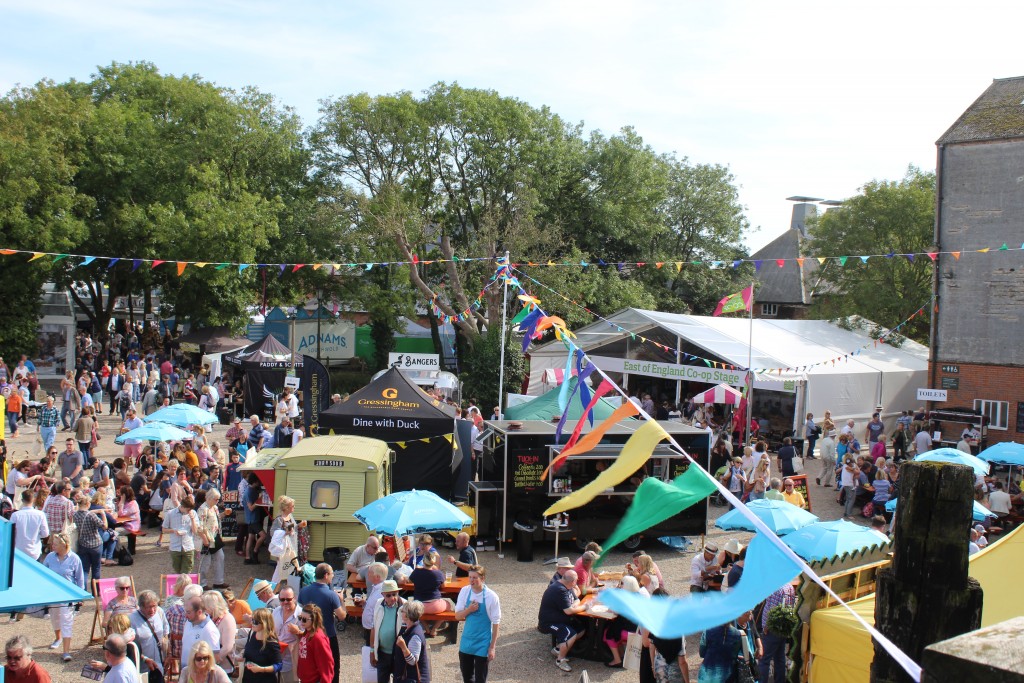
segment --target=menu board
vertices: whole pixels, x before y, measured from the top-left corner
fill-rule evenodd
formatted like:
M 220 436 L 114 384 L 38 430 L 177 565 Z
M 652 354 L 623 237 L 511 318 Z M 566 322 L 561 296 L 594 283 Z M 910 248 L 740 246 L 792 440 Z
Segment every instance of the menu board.
M 788 477 L 794 484 L 794 490 L 799 492 L 803 495 L 805 503 L 804 508 L 809 512 L 811 512 L 811 501 L 808 489 L 808 478 L 806 474 L 798 474 Z
M 540 454 L 522 453 L 513 455 L 509 458 L 511 467 L 510 480 L 513 488 L 519 490 L 533 490 L 543 486 L 541 478 L 545 468 Z

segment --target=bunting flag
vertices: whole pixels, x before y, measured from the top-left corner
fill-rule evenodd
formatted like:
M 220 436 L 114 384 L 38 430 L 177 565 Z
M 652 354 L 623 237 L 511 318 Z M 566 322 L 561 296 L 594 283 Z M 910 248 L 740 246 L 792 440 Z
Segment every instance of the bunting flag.
M 656 445 L 663 440 L 670 438 L 666 431 L 655 421 L 645 421 L 637 431 L 632 434 L 610 466 L 596 477 L 592 482 L 560 499 L 542 514 L 547 517 L 585 505 L 606 490 L 620 484 L 642 467 L 651 456 Z
M 740 311 L 750 311 L 753 303 L 753 283 L 751 285 L 737 293 L 729 295 L 720 300 L 713 314 L 716 317 L 726 313 L 730 313 Z
M 559 389 L 557 400 L 559 411 L 564 415 L 567 409 L 569 400 L 569 391 L 570 379 L 572 375 L 573 360 L 575 355 L 573 350 L 569 348 L 564 368 L 563 381 Z M 579 383 L 577 382 L 577 388 Z
M 754 536 L 747 548 L 743 580 L 726 592 L 695 593 L 679 598 L 648 597 L 620 589 L 606 590 L 601 593 L 601 601 L 612 611 L 647 629 L 657 637 L 669 639 L 712 629 L 737 618 L 801 574 L 801 567 L 768 539 L 759 534 Z
M 568 407 L 577 393 L 581 395 L 581 401 L 589 401 L 589 390 L 587 387 L 587 377 L 594 372 L 595 366 L 591 363 L 581 370 L 577 363 L 577 381 L 567 402 L 567 407 L 563 410 L 556 428 L 555 439 L 555 443 L 560 443 L 562 433 L 568 414 Z M 567 379 L 562 385 L 567 385 L 570 383 Z M 583 355 L 581 351 L 577 350 L 579 356 Z M 587 396 L 584 400 L 584 392 Z
M 181 277 L 185 270 L 187 266 L 187 263 L 183 262 L 177 262 L 177 273 L 179 277 Z
M 698 467 L 692 466 L 670 483 L 666 483 L 655 477 L 647 477 L 637 489 L 626 514 L 605 542 L 603 551 L 594 566 L 599 566 L 610 550 L 629 537 L 642 532 L 677 514 L 708 497 L 716 490 L 714 482 L 704 475 Z

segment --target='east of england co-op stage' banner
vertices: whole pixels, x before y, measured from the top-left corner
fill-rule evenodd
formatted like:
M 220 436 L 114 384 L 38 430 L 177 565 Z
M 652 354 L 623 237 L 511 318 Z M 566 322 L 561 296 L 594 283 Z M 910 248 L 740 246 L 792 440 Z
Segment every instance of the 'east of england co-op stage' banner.
M 587 357 L 603 371 L 662 378 L 670 380 L 702 382 L 712 384 L 726 384 L 739 388 L 743 387 L 745 373 L 740 370 L 732 370 L 703 366 L 687 365 L 589 355 Z M 795 391 L 797 381 L 792 379 L 768 379 L 756 376 L 754 384 L 755 388 L 789 392 Z

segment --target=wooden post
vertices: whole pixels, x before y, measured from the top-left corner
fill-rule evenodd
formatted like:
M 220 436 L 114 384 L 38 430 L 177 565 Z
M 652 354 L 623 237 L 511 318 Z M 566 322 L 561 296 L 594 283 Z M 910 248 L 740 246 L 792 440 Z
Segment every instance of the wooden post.
M 901 467 L 899 503 L 895 521 L 894 554 L 891 567 L 879 571 L 876 583 L 875 623 L 877 628 L 914 661 L 920 662 L 925 648 L 932 644 L 980 628 L 983 592 L 977 581 L 968 577 L 968 543 L 972 517 L 974 474 L 972 469 L 965 466 L 933 463 L 908 462 Z M 899 665 L 875 642 L 871 678 L 872 683 L 903 683 L 911 680 Z

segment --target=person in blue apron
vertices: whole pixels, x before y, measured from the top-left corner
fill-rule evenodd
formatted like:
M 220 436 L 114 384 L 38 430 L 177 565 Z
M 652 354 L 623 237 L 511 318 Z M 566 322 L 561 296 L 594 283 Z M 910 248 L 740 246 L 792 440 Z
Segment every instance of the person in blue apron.
M 496 642 L 498 637 L 501 613 L 498 595 L 485 585 L 486 569 L 478 565 L 472 567 L 469 572 L 470 585 L 461 589 L 456 602 L 456 615 L 459 620 L 465 622 L 459 645 L 459 659 L 463 683 L 486 683 L 490 661 L 494 659 Z

